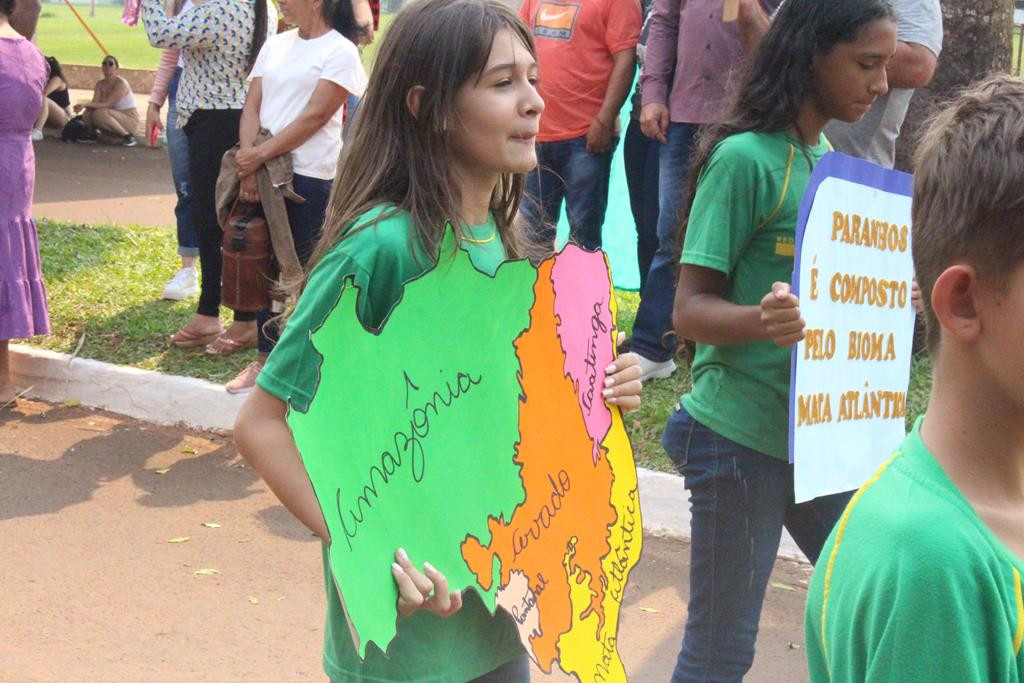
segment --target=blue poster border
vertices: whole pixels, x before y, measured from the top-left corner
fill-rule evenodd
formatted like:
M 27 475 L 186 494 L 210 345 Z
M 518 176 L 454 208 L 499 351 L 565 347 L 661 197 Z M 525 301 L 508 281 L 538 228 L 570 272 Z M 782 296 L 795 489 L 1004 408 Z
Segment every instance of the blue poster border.
M 827 152 L 812 171 L 808 185 L 800 204 L 796 229 L 794 268 L 791 279 L 791 291 L 799 298 L 799 276 L 801 264 L 803 242 L 809 216 L 820 185 L 829 177 L 845 180 L 889 193 L 912 197 L 913 176 L 907 173 L 884 168 L 876 164 L 837 152 Z M 789 395 L 788 451 L 790 464 L 794 462 L 796 398 L 793 388 L 795 381 L 797 357 L 797 346 L 793 345 L 791 356 L 790 388 Z

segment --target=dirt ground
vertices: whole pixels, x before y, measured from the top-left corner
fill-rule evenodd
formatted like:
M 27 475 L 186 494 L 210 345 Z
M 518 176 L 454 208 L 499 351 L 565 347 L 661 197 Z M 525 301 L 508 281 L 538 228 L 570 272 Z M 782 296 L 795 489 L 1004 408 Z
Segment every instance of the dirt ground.
M 319 549 L 314 538 L 282 508 L 252 470 L 244 465 L 228 437 L 142 423 L 110 413 L 22 400 L 16 409 L 0 413 L 0 570 L 0 623 L 5 625 L 0 643 L 0 681 L 17 683 L 85 681 L 324 681 L 319 659 L 324 605 Z M 689 548 L 679 540 L 645 537 L 642 558 L 630 577 L 618 640 L 630 681 L 668 681 L 684 624 Z M 801 626 L 808 566 L 780 560 L 776 565 L 762 618 L 758 655 L 748 681 L 777 683 L 806 680 Z
M 64 143 L 51 137 L 35 143 L 36 161 L 36 185 L 33 206 L 33 216 L 83 223 L 133 224 L 157 226 L 170 228 L 174 226 L 173 210 L 175 202 L 167 152 L 161 148 L 150 148 L 141 143 L 138 147 L 127 148 L 96 143 Z

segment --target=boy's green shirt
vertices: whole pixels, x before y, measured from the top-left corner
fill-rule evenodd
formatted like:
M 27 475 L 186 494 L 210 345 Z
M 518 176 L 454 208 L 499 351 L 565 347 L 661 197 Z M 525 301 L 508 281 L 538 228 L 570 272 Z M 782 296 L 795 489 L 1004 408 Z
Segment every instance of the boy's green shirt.
M 727 137 L 716 146 L 700 175 L 697 192 L 689 216 L 681 263 L 718 270 L 728 277 L 725 299 L 735 304 L 758 306 L 775 281 L 791 282 L 794 262 L 795 232 L 799 208 L 814 165 L 830 148 L 823 135 L 814 147 L 804 147 L 789 133 L 748 132 Z M 788 460 L 788 405 L 791 352 L 767 341 L 725 346 L 698 344 L 692 368 L 693 388 L 683 399 L 683 406 L 696 420 L 730 440 L 776 458 Z
M 1024 563 L 993 534 L 940 467 L 920 438 L 920 418 L 897 452 L 855 496 L 826 543 L 810 584 L 805 621 L 806 644 L 811 681 L 815 683 L 997 683 L 1024 683 L 1024 603 L 1021 579 Z
M 419 249 L 415 258 L 410 248 L 411 223 L 408 213 L 402 211 L 355 234 L 339 243 L 317 264 L 296 307 L 257 381 L 260 387 L 300 411 L 307 410 L 316 389 L 321 357 L 311 343 L 311 333 L 320 326 L 337 303 L 346 277 L 352 277 L 360 292 L 356 310 L 365 327 L 378 329 L 401 296 L 404 284 L 420 275 L 435 263 Z M 463 681 L 478 677 L 524 653 L 512 618 L 501 610 L 492 617 L 474 591 L 465 591 L 463 609 L 446 620 L 423 611 L 398 620 L 398 634 L 386 654 L 371 643 L 367 648 L 365 660 L 360 660 L 353 644 L 339 594 L 327 563 L 327 549 L 324 545 L 323 558 L 327 607 L 323 668 L 332 681 Z M 504 247 L 492 221 L 484 225 L 465 228 L 462 233 L 476 242 L 462 242 L 474 266 L 491 275 L 506 258 Z M 367 224 L 392 207 L 378 207 L 356 220 L 356 226 Z M 379 571 L 390 571 L 389 567 L 379 567 Z

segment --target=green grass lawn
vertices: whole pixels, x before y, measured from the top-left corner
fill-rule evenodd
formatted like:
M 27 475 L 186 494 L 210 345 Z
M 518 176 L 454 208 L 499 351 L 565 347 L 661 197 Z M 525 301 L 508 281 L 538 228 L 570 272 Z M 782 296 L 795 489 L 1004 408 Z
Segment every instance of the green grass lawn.
M 205 356 L 201 348 L 188 351 L 174 347 L 167 339 L 190 319 L 195 309 L 195 300 L 172 302 L 159 299 L 163 285 L 180 265 L 174 231 L 154 228 L 73 225 L 45 220 L 38 221 L 40 249 L 49 298 L 52 335 L 32 339 L 30 344 L 70 354 L 85 335 L 78 356 L 124 365 L 222 382 L 228 381 L 249 362 L 256 358 L 253 350 L 222 358 Z
M 141 24 L 132 28 L 121 23 L 123 6 L 97 6 L 95 17 L 89 17 L 89 8 L 87 4 L 76 4 L 75 8 L 111 54 L 117 57 L 120 64 L 125 68 L 156 69 L 160 58 L 160 50 L 150 46 L 144 29 Z M 44 4 L 38 25 L 37 42 L 41 51 L 48 56 L 55 56 L 61 63 L 99 66 L 104 55 L 67 6 L 63 4 Z
M 166 339 L 190 319 L 196 301 L 174 302 L 159 300 L 162 285 L 178 266 L 174 234 L 171 230 L 137 227 L 89 226 L 42 220 L 38 222 L 40 249 L 50 302 L 52 334 L 27 341 L 31 345 L 72 354 L 81 340 L 80 357 L 225 383 L 255 357 L 252 350 L 221 358 L 209 358 L 199 349 L 187 351 L 173 347 Z M 645 386 L 642 407 L 624 418 L 631 435 L 637 464 L 656 470 L 674 472 L 660 445 L 660 435 L 668 415 L 691 382 L 684 363 L 672 378 L 650 382 Z M 926 357 L 913 362 L 908 400 L 908 427 L 925 408 L 930 387 L 931 363 Z M 630 331 L 640 297 L 634 292 L 618 292 L 619 327 Z
M 104 54 L 81 25 L 67 6 L 63 4 L 45 4 L 43 8 L 38 27 L 37 43 L 41 51 L 48 56 L 55 56 L 62 63 L 72 64 L 99 65 Z M 76 4 L 76 9 L 104 45 L 119 61 L 125 68 L 155 69 L 158 65 L 161 51 L 150 46 L 142 24 L 130 27 L 121 23 L 122 7 L 96 6 L 96 17 L 89 17 L 88 4 Z M 364 48 L 361 59 L 368 70 L 384 31 L 394 18 L 393 13 L 381 16 L 380 30 L 374 43 Z

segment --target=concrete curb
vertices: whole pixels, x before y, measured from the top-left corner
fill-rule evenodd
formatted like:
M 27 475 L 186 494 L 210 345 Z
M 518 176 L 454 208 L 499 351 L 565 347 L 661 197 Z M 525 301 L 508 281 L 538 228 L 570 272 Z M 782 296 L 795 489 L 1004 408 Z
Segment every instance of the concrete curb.
M 31 387 L 26 396 L 54 402 L 77 400 L 81 405 L 99 408 L 157 424 L 183 424 L 189 427 L 203 429 L 230 430 L 245 396 L 229 395 L 220 385 L 200 380 L 110 364 L 20 345 L 11 345 L 11 371 L 16 385 Z M 638 478 L 644 531 L 651 534 L 688 540 L 690 530 L 689 497 L 680 476 L 638 468 Z M 778 555 L 788 559 L 807 561 L 788 533 L 784 532 Z
M 117 365 L 19 345 L 11 345 L 11 370 L 16 386 L 31 387 L 26 396 L 57 402 L 76 400 L 86 406 L 100 408 L 146 421 L 161 424 L 181 424 L 200 429 L 230 430 L 244 397 L 228 394 L 222 386 L 206 381 Z

